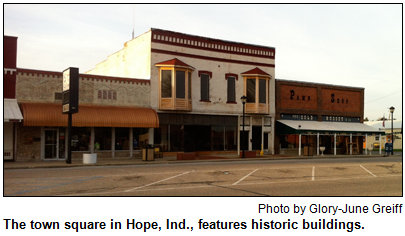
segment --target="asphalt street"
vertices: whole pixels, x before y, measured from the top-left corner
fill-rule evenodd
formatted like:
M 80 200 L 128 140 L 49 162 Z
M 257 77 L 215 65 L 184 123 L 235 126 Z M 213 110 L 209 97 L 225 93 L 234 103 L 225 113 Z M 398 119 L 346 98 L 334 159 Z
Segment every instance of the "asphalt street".
M 4 196 L 104 196 L 403 196 L 403 175 L 402 156 L 392 156 L 387 158 L 377 157 L 315 159 L 297 160 L 269 160 L 187 163 L 166 163 L 150 165 L 92 166 L 61 168 L 9 169 L 4 169 Z

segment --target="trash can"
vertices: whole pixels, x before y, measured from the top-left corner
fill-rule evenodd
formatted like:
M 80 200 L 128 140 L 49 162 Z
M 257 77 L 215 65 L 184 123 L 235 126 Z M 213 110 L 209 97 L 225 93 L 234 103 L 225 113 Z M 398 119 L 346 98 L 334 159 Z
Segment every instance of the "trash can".
M 389 156 L 392 152 L 393 150 L 393 148 L 392 143 L 386 143 L 385 146 L 385 154 Z
M 308 149 L 308 156 L 313 156 L 314 154 L 313 155 L 314 151 L 313 152 L 314 149 L 311 143 L 308 147 L 309 151 Z
M 148 144 L 148 145 L 145 146 L 142 150 L 142 160 L 145 161 L 153 161 L 154 159 L 154 149 L 153 145 Z
M 304 146 L 304 156 L 308 156 L 309 154 L 309 146 Z

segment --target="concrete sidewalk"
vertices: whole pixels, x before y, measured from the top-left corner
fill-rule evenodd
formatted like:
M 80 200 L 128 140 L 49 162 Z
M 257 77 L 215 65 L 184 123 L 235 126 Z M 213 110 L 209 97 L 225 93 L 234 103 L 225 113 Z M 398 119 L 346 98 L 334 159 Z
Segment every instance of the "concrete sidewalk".
M 376 155 L 345 155 L 303 156 L 270 155 L 264 155 L 253 158 L 241 158 L 236 155 L 227 155 L 205 156 L 197 156 L 197 159 L 193 160 L 177 160 L 176 156 L 169 156 L 161 158 L 157 158 L 153 161 L 144 161 L 140 158 L 131 158 L 127 157 L 115 158 L 98 158 L 96 164 L 83 164 L 83 158 L 72 159 L 72 164 L 66 164 L 65 160 L 52 160 L 30 161 L 3 161 L 3 169 L 19 169 L 42 168 L 59 168 L 80 167 L 95 166 L 128 165 L 140 165 L 163 164 L 189 163 L 198 162 L 218 162 L 241 161 L 269 160 L 302 159 L 346 158 L 356 158 L 383 157 L 381 153 Z

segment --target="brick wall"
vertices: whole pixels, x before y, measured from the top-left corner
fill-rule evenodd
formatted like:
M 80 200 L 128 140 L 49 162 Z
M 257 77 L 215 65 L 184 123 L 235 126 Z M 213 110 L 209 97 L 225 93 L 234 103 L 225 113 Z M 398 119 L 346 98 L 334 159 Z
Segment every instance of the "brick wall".
M 323 115 L 334 116 L 359 117 L 363 123 L 364 107 L 364 89 L 351 87 L 322 84 L 309 83 L 292 81 L 276 80 L 276 119 L 280 119 L 280 114 L 295 114 L 318 115 L 318 120 L 321 121 Z
M 121 106 L 150 107 L 149 102 L 150 94 L 150 80 L 131 79 L 114 77 L 80 74 L 79 79 L 79 100 L 80 104 L 86 104 L 112 106 Z M 39 71 L 23 69 L 18 69 L 16 88 L 16 97 L 19 102 L 41 102 L 62 103 L 62 101 L 55 98 L 55 93 L 62 93 L 62 72 Z
M 40 160 L 41 146 L 40 136 L 41 134 L 41 127 L 37 127 L 23 126 L 22 122 L 17 124 L 17 148 L 15 157 L 16 161 L 29 160 Z

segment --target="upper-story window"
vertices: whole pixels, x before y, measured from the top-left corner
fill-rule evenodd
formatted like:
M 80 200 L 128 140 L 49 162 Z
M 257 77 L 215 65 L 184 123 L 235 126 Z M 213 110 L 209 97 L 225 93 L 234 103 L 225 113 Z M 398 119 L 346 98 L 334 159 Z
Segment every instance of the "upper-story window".
M 210 100 L 210 78 L 212 78 L 212 72 L 208 71 L 200 71 L 198 72 L 200 79 L 200 101 L 209 102 Z
M 242 75 L 244 78 L 244 93 L 247 98 L 246 109 L 246 113 L 256 113 L 269 114 L 269 84 L 271 75 L 265 72 L 258 68 L 255 69 L 242 73 Z
M 171 60 L 155 64 L 159 69 L 159 109 L 164 110 L 182 110 L 191 111 L 192 107 L 191 97 L 191 82 L 192 72 L 194 68 L 179 60 L 175 58 Z
M 236 83 L 237 78 L 238 80 L 238 75 L 236 74 L 227 73 L 225 76 L 225 77 L 227 81 L 227 103 L 236 103 L 236 91 L 235 93 L 236 87 L 235 89 Z
M 164 98 L 171 98 L 172 96 L 172 70 L 161 70 L 161 97 Z
M 256 78 L 247 78 L 246 81 L 246 91 L 247 103 L 255 103 L 256 101 Z
M 205 74 L 201 74 L 201 101 L 209 101 L 209 75 Z

